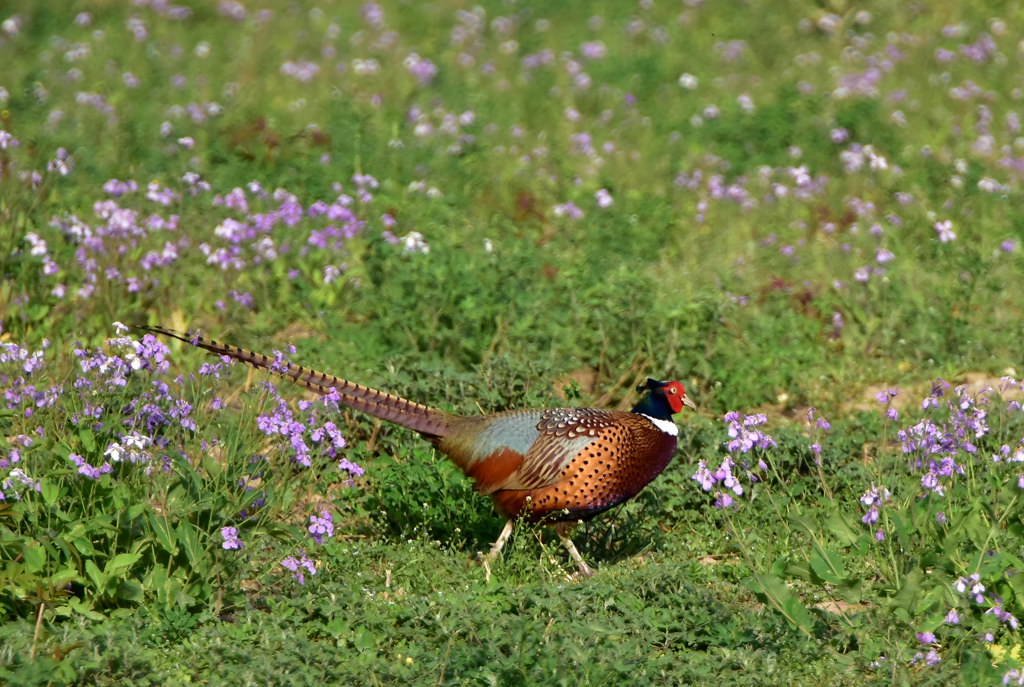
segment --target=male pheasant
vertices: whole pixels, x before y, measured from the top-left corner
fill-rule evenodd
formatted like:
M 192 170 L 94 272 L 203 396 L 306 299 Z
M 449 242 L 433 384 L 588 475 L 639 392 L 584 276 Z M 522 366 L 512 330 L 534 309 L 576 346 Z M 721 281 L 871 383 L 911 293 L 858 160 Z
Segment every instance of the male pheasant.
M 207 350 L 289 378 L 312 391 L 325 395 L 335 392 L 343 405 L 416 431 L 449 457 L 466 475 L 474 479 L 477 492 L 493 497 L 497 510 L 509 520 L 483 562 L 488 576 L 490 562 L 496 557 L 511 533 L 516 518 L 552 524 L 583 576 L 593 574 L 568 536 L 574 526 L 633 497 L 664 470 L 676 451 L 678 430 L 671 418 L 685 407 L 696 408 L 680 382 L 649 379 L 637 389 L 646 393 L 630 412 L 580 408 L 560 408 L 513 410 L 478 416 L 459 416 L 304 367 L 191 334 L 184 334 L 156 326 L 143 326 L 139 329 L 169 336 Z

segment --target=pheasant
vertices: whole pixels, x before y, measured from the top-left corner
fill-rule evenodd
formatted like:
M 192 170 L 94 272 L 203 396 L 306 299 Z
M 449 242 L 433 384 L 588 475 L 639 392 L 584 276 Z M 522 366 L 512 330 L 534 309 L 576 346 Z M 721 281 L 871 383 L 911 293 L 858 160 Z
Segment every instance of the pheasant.
M 492 496 L 497 510 L 508 520 L 483 562 L 489 580 L 490 566 L 511 534 L 516 519 L 553 525 L 560 539 L 584 577 L 594 572 L 583 560 L 569 536 L 575 526 L 635 496 L 667 467 L 676 450 L 678 429 L 671 418 L 685 407 L 696 408 L 680 382 L 649 379 L 636 390 L 646 393 L 630 412 L 580 408 L 523 409 L 476 416 L 461 416 L 244 349 L 157 326 L 139 326 L 143 330 L 168 336 L 287 378 L 323 396 L 335 392 L 341 404 L 418 432 L 474 480 L 477 493 Z

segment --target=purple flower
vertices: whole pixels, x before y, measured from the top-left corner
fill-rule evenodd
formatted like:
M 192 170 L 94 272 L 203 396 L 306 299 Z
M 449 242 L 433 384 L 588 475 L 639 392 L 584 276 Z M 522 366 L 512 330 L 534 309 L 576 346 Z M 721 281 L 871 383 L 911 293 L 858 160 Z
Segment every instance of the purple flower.
M 959 614 L 955 608 L 952 608 L 947 614 L 944 621 L 948 624 L 959 624 L 960 620 Z
M 221 535 L 223 539 L 222 548 L 226 550 L 235 550 L 243 548 L 244 544 L 238 535 L 237 528 L 230 526 L 221 527 Z
M 913 665 L 923 661 L 926 665 L 931 666 L 937 665 L 941 661 L 941 657 L 934 648 L 925 653 L 919 652 L 911 659 L 910 664 Z
M 715 481 L 713 473 L 709 469 L 705 461 L 701 460 L 698 465 L 697 471 L 693 474 L 692 479 L 700 483 L 703 490 L 707 492 L 711 491 L 714 485 Z
M 592 41 L 581 44 L 580 51 L 583 57 L 587 59 L 593 60 L 602 58 L 606 56 L 608 51 L 604 43 L 600 41 Z
M 975 573 L 967 577 L 960 577 L 953 585 L 955 590 L 961 594 L 966 594 L 971 596 L 976 603 L 980 604 L 985 601 L 984 593 L 986 590 L 985 586 L 980 582 L 980 573 Z
M 315 563 L 306 556 L 305 552 L 300 552 L 300 558 L 292 556 L 287 557 L 281 561 L 281 566 L 293 572 L 293 576 L 300 584 L 304 584 L 305 578 L 303 570 L 307 571 L 311 575 L 315 575 L 317 571 Z
M 4 151 L 14 147 L 18 147 L 20 144 L 18 140 L 14 138 L 12 134 L 4 130 L 0 130 L 0 151 Z
M 732 440 L 724 444 L 731 453 L 748 453 L 754 448 L 766 449 L 777 446 L 773 438 L 755 428 L 767 423 L 767 417 L 763 414 L 745 415 L 741 418 L 737 411 L 731 411 L 724 416 L 724 420 L 729 423 L 728 434 Z
M 873 483 L 871 488 L 865 492 L 859 500 L 867 509 L 861 520 L 865 525 L 874 525 L 880 520 L 880 507 L 891 498 L 891 494 L 887 488 L 883 487 L 876 487 Z M 884 538 L 884 531 L 880 529 L 876 533 L 876 539 L 881 542 Z
M 310 523 L 308 530 L 313 538 L 318 544 L 322 544 L 324 537 L 331 538 L 334 533 L 333 519 L 331 513 L 325 509 L 321 511 L 320 516 L 314 515 L 310 516 Z
M 318 64 L 308 61 L 303 61 L 295 62 L 288 59 L 280 68 L 280 74 L 292 77 L 301 83 L 308 83 L 314 79 L 318 73 L 320 68 Z
M 358 477 L 363 475 L 365 471 L 362 467 L 344 458 L 343 458 L 338 461 L 338 466 L 339 470 L 347 471 L 354 477 Z
M 932 644 L 936 643 L 936 636 L 931 632 L 921 632 L 916 635 L 918 641 L 922 644 Z
M 946 243 L 956 240 L 957 236 L 953 229 L 953 224 L 951 220 L 944 220 L 934 223 L 934 229 L 938 236 L 939 242 Z
M 893 388 L 884 390 L 878 393 L 875 398 L 880 403 L 887 403 L 898 394 L 898 389 Z
M 1002 682 L 1003 685 L 1024 685 L 1024 671 L 1016 669 L 1012 669 L 1003 675 Z
M 78 473 L 91 479 L 98 479 L 103 475 L 112 471 L 112 467 L 109 462 L 105 462 L 100 466 L 94 466 L 89 463 L 81 456 L 71 452 L 68 457 L 78 468 Z
M 429 60 L 421 57 L 415 52 L 409 54 L 404 61 L 404 65 L 409 72 L 418 80 L 421 85 L 427 85 L 435 78 L 438 72 L 437 66 Z
M 986 611 L 986 615 L 994 615 L 1000 622 L 1008 624 L 1012 630 L 1016 630 L 1019 626 L 1019 622 L 1017 618 L 1003 608 L 1000 603 L 997 603 Z
M 732 506 L 734 502 L 733 498 L 727 492 L 716 492 L 716 498 L 714 504 L 715 508 L 723 509 Z
M 570 201 L 565 203 L 559 204 L 554 206 L 552 211 L 555 217 L 566 217 L 573 220 L 578 220 L 584 218 L 584 213 L 580 208 Z

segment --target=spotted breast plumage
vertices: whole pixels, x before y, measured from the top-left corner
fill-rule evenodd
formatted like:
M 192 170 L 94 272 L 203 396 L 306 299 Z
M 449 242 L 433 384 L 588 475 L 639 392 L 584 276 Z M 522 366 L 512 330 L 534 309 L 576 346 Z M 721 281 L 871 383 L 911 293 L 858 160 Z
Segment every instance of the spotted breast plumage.
M 459 416 L 329 375 L 227 344 L 148 325 L 140 329 L 173 337 L 207 350 L 289 378 L 320 394 L 335 393 L 342 404 L 416 431 L 432 443 L 474 481 L 478 493 L 491 495 L 499 512 L 509 519 L 484 561 L 487 572 L 513 529 L 515 519 L 552 524 L 583 575 L 591 574 L 568 535 L 575 525 L 632 498 L 667 467 L 676 450 L 678 429 L 670 418 L 685 406 L 694 407 L 680 382 L 649 380 L 638 389 L 646 393 L 630 412 L 580 408 L 562 408 L 515 410 L 475 416 Z

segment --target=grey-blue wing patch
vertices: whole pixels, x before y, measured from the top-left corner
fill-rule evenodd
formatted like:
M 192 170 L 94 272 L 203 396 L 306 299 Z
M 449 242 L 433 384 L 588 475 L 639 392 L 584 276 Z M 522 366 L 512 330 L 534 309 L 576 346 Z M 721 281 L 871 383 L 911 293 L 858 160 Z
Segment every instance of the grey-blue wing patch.
M 581 408 L 556 408 L 544 411 L 536 427 L 539 436 L 525 457 L 524 462 L 516 476 L 516 481 L 524 488 L 534 489 L 550 485 L 558 480 L 566 468 L 576 456 L 600 438 L 602 431 L 615 423 L 615 414 L 609 411 Z

